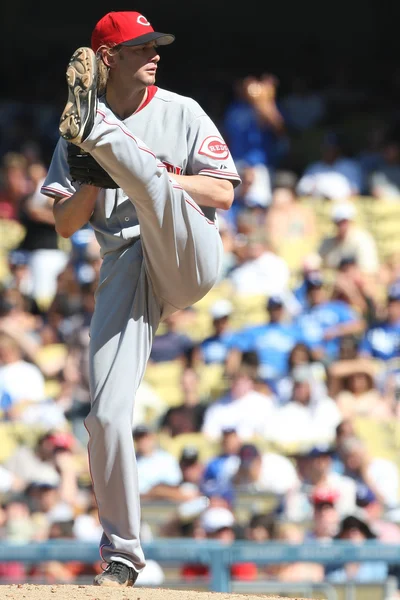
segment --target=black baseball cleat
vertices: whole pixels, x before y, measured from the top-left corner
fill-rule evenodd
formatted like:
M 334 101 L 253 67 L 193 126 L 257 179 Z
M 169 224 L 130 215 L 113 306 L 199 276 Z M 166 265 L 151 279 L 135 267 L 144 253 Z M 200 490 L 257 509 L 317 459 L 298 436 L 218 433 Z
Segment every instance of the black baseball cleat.
M 73 54 L 69 62 L 66 73 L 66 77 L 68 86 L 68 100 L 60 119 L 59 130 L 61 136 L 66 140 L 75 144 L 79 144 L 87 138 L 93 126 L 96 112 L 97 100 L 97 85 L 98 77 L 97 60 L 93 51 L 88 47 L 80 47 Z
M 133 586 L 139 574 L 135 570 L 120 562 L 111 562 L 105 570 L 105 571 L 94 578 L 94 585 L 108 587 L 129 587 Z

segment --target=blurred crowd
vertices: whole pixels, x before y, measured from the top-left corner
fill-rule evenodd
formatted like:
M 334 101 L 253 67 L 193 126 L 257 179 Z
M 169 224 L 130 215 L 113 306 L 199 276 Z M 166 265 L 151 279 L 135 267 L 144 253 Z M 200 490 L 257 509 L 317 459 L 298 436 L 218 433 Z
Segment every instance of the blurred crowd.
M 314 91 L 303 77 L 295 78 L 291 91 L 281 98 L 277 78 L 268 74 L 259 78 L 247 77 L 234 83 L 234 95 L 219 124 L 242 177 L 231 210 L 217 214 L 225 252 L 221 279 L 204 303 L 176 312 L 162 323 L 154 341 L 148 368 L 155 376 L 144 379 L 138 391 L 133 419 L 132 442 L 136 447 L 141 501 L 145 506 L 173 507 L 156 526 L 143 516 L 143 542 L 162 536 L 261 543 L 375 539 L 387 543 L 400 543 L 400 246 L 385 254 L 369 223 L 358 218 L 364 206 L 390 206 L 400 225 L 400 141 L 395 110 L 365 132 L 364 145 L 354 148 L 352 134 L 333 119 L 352 111 L 363 96 L 351 89 Z M 89 411 L 88 356 L 89 331 L 101 261 L 98 244 L 89 224 L 66 241 L 55 233 L 51 199 L 39 193 L 57 135 L 57 113 L 50 107 L 35 107 L 35 115 L 25 107 L 8 105 L 1 113 L 0 248 L 0 432 L 0 539 L 22 544 L 32 541 L 73 539 L 98 542 L 101 535 L 86 453 L 87 435 L 83 422 Z M 260 567 L 247 563 L 234 564 L 231 577 L 243 580 L 262 578 L 281 581 L 385 582 L 390 574 L 400 580 L 400 568 L 383 560 L 350 565 L 288 564 Z M 34 580 L 71 582 L 98 572 L 102 564 L 62 563 L 54 561 L 32 566 L 20 563 L 0 563 L 0 582 Z M 159 585 L 166 579 L 162 566 L 150 561 L 137 583 Z M 189 563 L 182 566 L 178 576 L 186 581 L 209 578 L 206 566 Z M 294 149 L 315 130 L 321 133 L 308 163 Z M 171 372 L 178 374 L 171 394 L 162 393 Z M 242 519 L 243 498 L 250 498 L 250 507 Z

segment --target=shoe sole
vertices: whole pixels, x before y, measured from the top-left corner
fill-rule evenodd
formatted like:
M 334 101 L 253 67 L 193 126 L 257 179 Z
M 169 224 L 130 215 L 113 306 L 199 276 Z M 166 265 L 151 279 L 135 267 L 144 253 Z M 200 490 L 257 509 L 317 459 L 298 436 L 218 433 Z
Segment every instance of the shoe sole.
M 59 130 L 60 135 L 66 140 L 73 143 L 80 143 L 88 136 L 93 126 L 95 113 L 97 94 L 97 61 L 94 53 L 89 47 L 81 47 L 75 51 L 70 60 L 66 73 L 66 78 L 68 86 L 68 99 L 60 119 Z
M 129 581 L 123 584 L 121 584 L 116 581 L 111 580 L 106 578 L 101 579 L 100 582 L 96 577 L 93 582 L 94 586 L 119 588 L 132 587 L 133 587 L 134 583 L 133 580 L 129 580 Z

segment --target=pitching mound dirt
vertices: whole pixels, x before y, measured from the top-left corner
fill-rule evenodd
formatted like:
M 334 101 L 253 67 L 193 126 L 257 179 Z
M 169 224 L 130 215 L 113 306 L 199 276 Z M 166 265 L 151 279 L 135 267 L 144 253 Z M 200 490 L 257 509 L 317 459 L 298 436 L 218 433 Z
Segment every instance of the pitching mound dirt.
M 146 589 L 142 588 L 120 589 L 105 589 L 92 586 L 54 585 L 38 585 L 28 584 L 26 585 L 16 585 L 6 586 L 0 585 L 0 598 L 12 600 L 108 600 L 221 600 L 259 600 L 262 598 L 272 600 L 286 600 L 281 597 L 279 598 L 270 596 L 227 594 L 221 594 L 209 592 L 181 591 L 166 589 Z M 292 598 L 289 600 L 296 600 Z

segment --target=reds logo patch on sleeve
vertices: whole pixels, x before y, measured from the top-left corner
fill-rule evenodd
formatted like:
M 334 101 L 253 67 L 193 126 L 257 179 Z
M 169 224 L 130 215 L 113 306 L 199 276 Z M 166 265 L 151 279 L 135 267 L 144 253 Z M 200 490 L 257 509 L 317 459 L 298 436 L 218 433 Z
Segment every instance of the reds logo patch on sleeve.
M 202 143 L 199 150 L 199 154 L 205 155 L 205 156 L 216 159 L 221 160 L 228 158 L 229 154 L 229 150 L 226 144 L 223 139 L 217 136 L 208 136 Z

